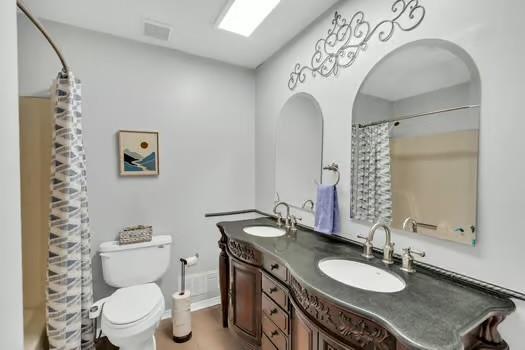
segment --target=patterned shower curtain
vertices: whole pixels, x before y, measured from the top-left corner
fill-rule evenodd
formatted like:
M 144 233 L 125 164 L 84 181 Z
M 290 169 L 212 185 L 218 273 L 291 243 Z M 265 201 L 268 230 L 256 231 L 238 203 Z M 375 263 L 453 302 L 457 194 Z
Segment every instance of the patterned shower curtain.
M 352 167 L 354 170 L 353 183 L 352 217 L 356 219 L 371 222 L 380 222 L 390 225 L 392 220 L 391 164 L 390 149 L 390 139 L 391 123 L 388 122 L 380 124 L 366 127 L 353 126 L 352 131 L 352 140 L 354 152 L 352 158 Z
M 52 89 L 55 122 L 53 136 L 53 147 L 51 171 L 51 204 L 48 266 L 47 311 L 47 333 L 51 350 L 93 349 L 93 324 L 88 317 L 88 310 L 92 303 L 91 235 L 88 212 L 86 168 L 86 159 L 84 151 L 81 119 L 81 86 L 79 81 L 75 79 L 72 73 L 59 73 Z

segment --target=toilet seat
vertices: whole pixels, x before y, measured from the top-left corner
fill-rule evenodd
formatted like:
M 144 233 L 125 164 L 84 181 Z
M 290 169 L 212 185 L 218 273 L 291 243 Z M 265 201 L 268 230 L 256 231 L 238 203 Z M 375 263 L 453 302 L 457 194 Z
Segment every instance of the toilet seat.
M 157 314 L 160 307 L 163 309 L 164 301 L 160 288 L 154 283 L 147 283 L 149 284 L 139 285 L 118 289 L 109 299 L 105 304 L 102 312 L 104 321 L 113 328 L 130 327 L 134 324 L 146 319 L 152 314 Z
M 159 323 L 165 308 L 164 298 L 159 287 L 155 284 L 151 283 L 147 284 L 134 286 L 119 289 L 109 297 L 103 308 L 101 326 L 102 331 L 108 338 L 110 342 L 124 350 L 155 350 L 155 342 L 154 333 Z

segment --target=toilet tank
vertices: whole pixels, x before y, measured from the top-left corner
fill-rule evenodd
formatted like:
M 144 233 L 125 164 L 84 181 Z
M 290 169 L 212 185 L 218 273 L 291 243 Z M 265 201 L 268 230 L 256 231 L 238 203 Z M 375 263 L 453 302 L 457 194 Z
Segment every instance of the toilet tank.
M 105 242 L 100 245 L 99 251 L 102 263 L 103 277 L 106 283 L 111 286 L 119 288 L 158 281 L 165 273 L 170 263 L 171 248 L 172 236 L 164 235 L 157 236 L 153 236 L 152 241 L 140 243 L 121 245 L 116 241 Z

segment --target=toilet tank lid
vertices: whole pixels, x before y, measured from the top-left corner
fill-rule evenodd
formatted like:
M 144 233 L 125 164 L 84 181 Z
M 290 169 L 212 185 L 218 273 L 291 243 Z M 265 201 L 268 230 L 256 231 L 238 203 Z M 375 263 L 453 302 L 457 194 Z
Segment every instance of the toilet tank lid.
M 169 235 L 158 235 L 152 237 L 152 241 L 148 242 L 136 243 L 132 244 L 120 245 L 118 241 L 113 241 L 103 242 L 99 247 L 99 252 L 102 253 L 121 251 L 137 249 L 149 247 L 156 246 L 170 245 L 172 241 L 172 237 Z

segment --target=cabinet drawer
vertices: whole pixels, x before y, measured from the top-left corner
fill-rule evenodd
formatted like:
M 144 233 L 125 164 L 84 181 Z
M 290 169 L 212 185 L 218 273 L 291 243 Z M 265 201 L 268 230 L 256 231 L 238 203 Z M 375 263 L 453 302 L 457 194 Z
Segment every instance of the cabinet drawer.
M 268 337 L 263 334 L 262 337 L 261 342 L 262 342 L 261 346 L 261 350 L 278 350 L 268 338 Z
M 263 267 L 265 270 L 278 279 L 284 282 L 288 282 L 288 272 L 285 266 L 274 259 L 270 257 L 266 256 L 264 258 Z
M 280 308 L 276 303 L 263 293 L 262 298 L 262 310 L 265 315 L 278 327 L 286 334 L 288 334 L 288 317 L 287 313 Z
M 270 277 L 263 273 L 262 278 L 262 289 L 264 293 L 265 293 L 274 301 L 285 310 L 288 310 L 288 294 L 282 286 L 277 282 Z
M 262 326 L 264 334 L 268 337 L 278 350 L 287 350 L 287 342 L 288 340 L 286 335 L 282 333 L 276 325 L 263 314 Z

